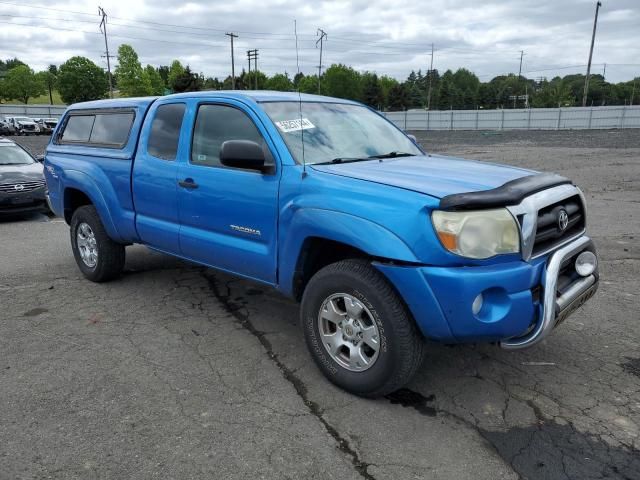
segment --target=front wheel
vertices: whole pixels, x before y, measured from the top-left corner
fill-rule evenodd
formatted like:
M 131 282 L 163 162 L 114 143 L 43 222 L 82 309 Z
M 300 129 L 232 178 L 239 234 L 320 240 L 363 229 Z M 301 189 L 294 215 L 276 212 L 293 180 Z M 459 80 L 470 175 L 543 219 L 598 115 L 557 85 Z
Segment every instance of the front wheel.
M 423 359 L 424 341 L 414 322 L 402 301 L 383 275 L 367 262 L 360 260 L 345 260 L 330 265 L 322 269 L 309 281 L 303 296 L 301 310 L 301 321 L 307 345 L 315 362 L 326 377 L 336 385 L 354 394 L 367 397 L 379 397 L 393 392 L 408 383 L 419 367 Z
M 113 241 L 106 232 L 98 214 L 94 206 L 88 205 L 77 209 L 72 216 L 70 232 L 72 248 L 77 265 L 86 278 L 94 282 L 106 282 L 118 276 L 124 267 L 125 259 L 125 246 Z

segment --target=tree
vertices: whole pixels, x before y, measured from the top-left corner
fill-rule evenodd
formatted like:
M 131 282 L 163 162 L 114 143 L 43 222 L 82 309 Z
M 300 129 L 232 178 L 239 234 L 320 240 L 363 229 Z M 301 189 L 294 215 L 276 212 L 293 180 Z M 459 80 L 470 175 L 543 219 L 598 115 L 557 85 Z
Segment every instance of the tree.
M 294 86 L 293 82 L 288 78 L 290 77 L 286 74 L 276 74 L 272 77 L 267 80 L 266 84 L 266 88 L 270 90 L 283 91 L 290 91 L 294 90 Z
M 399 82 L 395 79 L 391 77 L 385 75 L 380 77 L 379 78 L 379 84 L 381 88 L 383 100 L 383 109 L 389 109 L 389 97 L 390 91 L 394 86 L 399 85 Z
M 174 60 L 169 68 L 167 79 L 168 86 L 172 91 L 176 91 L 175 87 L 175 83 L 178 78 L 184 75 L 185 69 L 182 65 L 178 60 Z
M 302 72 L 298 72 L 294 77 L 293 82 L 293 84 L 296 89 L 299 88 L 299 84 L 301 81 L 305 76 Z
M 384 96 L 380 83 L 376 74 L 367 72 L 363 74 L 361 78 L 362 84 L 362 102 L 374 108 L 381 110 L 383 108 Z
M 216 77 L 207 77 L 204 81 L 203 89 L 206 90 L 222 90 L 223 88 L 223 83 Z
M 8 59 L 4 61 L 0 60 L 0 73 L 5 72 L 14 68 L 21 65 L 27 66 L 27 64 L 26 64 L 17 58 L 12 58 L 14 59 Z
M 360 74 L 350 67 L 340 64 L 333 64 L 324 73 L 321 80 L 321 93 L 327 95 L 340 98 L 352 99 L 356 100 L 361 98 L 360 78 Z
M 317 93 L 318 85 L 318 79 L 317 75 L 308 75 L 303 77 L 299 79 L 298 87 L 299 91 L 303 93 Z
M 115 75 L 117 79 L 119 92 L 121 97 L 129 97 L 146 96 L 152 93 L 151 81 L 142 67 L 135 51 L 130 45 L 123 44 L 118 47 L 118 65 L 115 70 Z
M 102 69 L 90 60 L 84 57 L 78 56 L 74 56 L 61 65 L 58 70 L 57 87 L 63 101 L 67 104 L 104 98 L 108 90 L 108 83 L 106 74 Z
M 157 69 L 160 76 L 166 88 L 168 85 L 168 79 L 170 66 L 162 65 Z
M 268 77 L 262 72 L 258 70 L 258 71 L 253 70 L 248 73 L 243 72 L 243 82 L 247 90 L 255 89 L 260 90 L 265 89 L 268 81 Z M 257 81 L 257 88 L 256 85 L 256 79 Z
M 58 69 L 56 65 L 52 64 L 48 66 L 47 70 L 39 73 L 41 76 L 48 92 L 51 105 L 53 105 L 53 91 L 57 79 Z
M 165 91 L 165 84 L 158 70 L 157 70 L 151 65 L 147 65 L 145 68 L 145 73 L 150 82 L 151 90 L 151 95 L 164 95 Z
M 175 93 L 184 92 L 198 91 L 202 90 L 203 82 L 202 78 L 198 75 L 192 72 L 191 71 L 189 65 L 184 70 L 182 74 L 176 77 L 173 82 L 173 89 Z
M 390 88 L 388 96 L 388 106 L 390 110 L 404 110 L 408 107 L 409 103 L 407 88 L 404 84 L 400 84 L 398 83 Z
M 4 80 L 4 91 L 3 95 L 7 98 L 12 98 L 17 99 L 26 104 L 30 98 L 38 96 L 44 93 L 46 88 L 42 75 L 36 75 L 31 68 L 25 65 L 18 65 L 8 71 Z

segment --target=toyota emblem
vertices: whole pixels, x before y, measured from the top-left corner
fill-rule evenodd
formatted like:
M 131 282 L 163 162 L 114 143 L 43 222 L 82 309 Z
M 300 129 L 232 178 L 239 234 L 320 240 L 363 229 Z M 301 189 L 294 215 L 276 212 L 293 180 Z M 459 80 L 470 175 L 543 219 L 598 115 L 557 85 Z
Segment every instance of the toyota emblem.
M 12 188 L 17 191 L 23 191 L 25 187 L 21 184 L 17 184 Z
M 569 217 L 567 212 L 563 209 L 561 209 L 558 214 L 558 228 L 560 232 L 564 232 L 566 229 L 569 223 Z

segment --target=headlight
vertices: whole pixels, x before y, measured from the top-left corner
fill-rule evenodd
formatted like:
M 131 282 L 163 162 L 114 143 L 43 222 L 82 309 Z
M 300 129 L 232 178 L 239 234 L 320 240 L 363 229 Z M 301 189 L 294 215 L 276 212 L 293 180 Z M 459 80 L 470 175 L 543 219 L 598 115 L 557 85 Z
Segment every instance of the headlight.
M 485 259 L 499 254 L 516 253 L 520 251 L 519 230 L 516 221 L 507 209 L 488 210 L 461 212 L 433 211 L 432 216 L 433 225 L 442 244 L 447 250 L 465 257 L 477 259 Z

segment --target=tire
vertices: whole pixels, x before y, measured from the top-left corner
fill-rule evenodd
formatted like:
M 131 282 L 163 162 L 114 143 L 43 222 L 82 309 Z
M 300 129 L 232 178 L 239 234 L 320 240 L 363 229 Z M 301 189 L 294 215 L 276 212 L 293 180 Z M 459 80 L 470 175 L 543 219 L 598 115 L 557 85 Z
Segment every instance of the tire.
M 113 241 L 107 234 L 96 210 L 92 204 L 78 208 L 73 214 L 70 229 L 71 244 L 76 263 L 85 277 L 94 282 L 106 282 L 119 276 L 123 269 L 125 261 L 125 246 Z M 84 260 L 82 250 L 86 252 L 87 245 L 92 245 L 91 249 L 97 253 L 95 258 L 91 256 Z
M 350 259 L 338 262 L 324 267 L 311 278 L 304 292 L 301 307 L 301 323 L 307 345 L 315 362 L 326 377 L 337 386 L 356 395 L 372 398 L 383 396 L 398 390 L 409 382 L 420 366 L 424 357 L 425 342 L 414 321 L 403 302 L 384 276 L 367 261 Z M 330 353 L 328 349 L 348 338 L 346 334 L 353 334 L 354 329 L 347 329 L 355 316 L 348 313 L 347 302 L 360 313 L 354 328 L 364 327 L 368 330 L 373 326 L 377 327 L 378 348 L 374 350 L 357 338 L 353 339 L 361 348 L 362 355 L 349 355 L 349 359 L 345 360 L 345 353 L 357 348 L 355 343 L 341 346 L 338 355 Z M 335 324 L 322 318 L 330 309 L 330 305 L 335 305 L 334 312 L 343 312 L 339 318 L 346 318 L 340 331 Z M 322 336 L 330 332 L 334 327 L 341 338 Z M 363 366 L 357 363 L 363 357 L 369 357 L 370 366 Z

